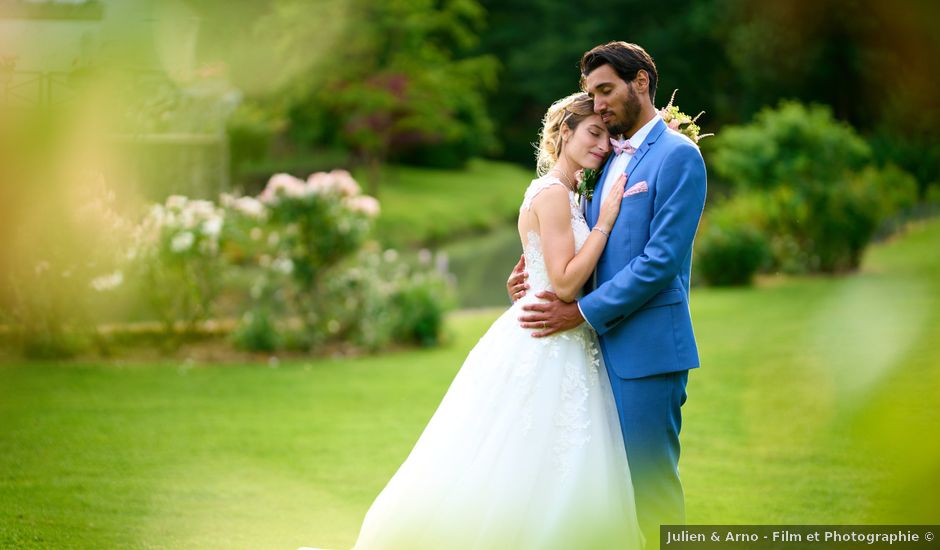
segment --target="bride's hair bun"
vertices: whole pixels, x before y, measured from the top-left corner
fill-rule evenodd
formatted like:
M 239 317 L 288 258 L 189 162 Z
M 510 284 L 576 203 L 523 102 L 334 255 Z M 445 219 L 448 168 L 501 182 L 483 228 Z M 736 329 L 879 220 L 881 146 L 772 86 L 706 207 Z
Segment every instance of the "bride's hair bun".
M 539 176 L 545 175 L 557 161 L 561 150 L 561 127 L 563 123 L 572 130 L 576 129 L 579 123 L 594 113 L 593 108 L 593 100 L 587 93 L 577 92 L 554 102 L 543 117 L 539 143 L 537 147 L 536 160 L 536 168 Z

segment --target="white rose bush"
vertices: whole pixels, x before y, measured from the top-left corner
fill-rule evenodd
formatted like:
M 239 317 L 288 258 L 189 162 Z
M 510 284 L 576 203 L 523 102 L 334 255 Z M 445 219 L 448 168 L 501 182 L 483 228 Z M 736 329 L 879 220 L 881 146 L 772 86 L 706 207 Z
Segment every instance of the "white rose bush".
M 431 347 L 439 342 L 444 313 L 454 305 L 454 276 L 446 271 L 446 257 L 439 252 L 436 265 L 432 265 L 430 252 L 418 255 L 417 262 L 409 262 L 393 249 L 382 251 L 375 246 L 365 246 L 347 267 L 326 281 L 326 295 L 336 298 L 327 301 L 327 333 L 363 349 L 376 350 L 394 343 L 410 343 Z
M 131 271 L 140 284 L 142 297 L 163 326 L 167 335 L 177 335 L 176 325 L 181 323 L 184 334 L 195 331 L 198 323 L 211 318 L 215 300 L 220 291 L 225 268 L 220 246 L 226 211 L 208 200 L 192 200 L 180 195 L 172 195 L 163 203 L 152 206 L 134 232 L 133 243 L 127 254 Z

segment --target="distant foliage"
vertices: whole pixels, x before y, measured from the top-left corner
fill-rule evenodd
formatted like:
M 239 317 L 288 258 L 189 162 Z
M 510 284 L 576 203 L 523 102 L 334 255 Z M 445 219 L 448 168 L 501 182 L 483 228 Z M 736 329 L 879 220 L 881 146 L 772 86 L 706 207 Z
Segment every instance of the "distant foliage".
M 153 205 L 134 233 L 134 242 L 128 253 L 130 274 L 142 283 L 143 293 L 153 314 L 163 323 L 166 333 L 173 334 L 176 322 L 184 323 L 184 331 L 193 331 L 197 323 L 212 317 L 214 302 L 221 288 L 224 264 L 220 251 L 220 239 L 226 213 L 211 201 L 190 199 L 179 195 L 172 195 L 162 204 Z
M 556 99 L 570 93 L 577 85 L 579 58 L 590 47 L 612 40 L 624 40 L 644 46 L 656 62 L 660 78 L 655 106 L 664 105 L 672 88 L 681 90 L 682 104 L 706 110 L 703 126 L 716 131 L 730 124 L 751 120 L 760 110 L 784 97 L 830 106 L 838 119 L 846 121 L 872 143 L 878 164 L 894 163 L 916 176 L 923 192 L 931 181 L 940 186 L 940 119 L 934 75 L 940 72 L 940 54 L 931 22 L 938 21 L 935 2 L 910 2 L 884 9 L 870 2 L 821 2 L 814 0 L 791 0 L 784 2 L 755 2 L 751 0 L 689 0 L 655 3 L 632 0 L 598 0 L 591 3 L 590 12 L 599 16 L 586 19 L 581 4 L 551 0 L 480 0 L 487 11 L 487 27 L 481 34 L 481 52 L 498 55 L 503 67 L 496 92 L 489 96 L 489 109 L 498 126 L 496 134 L 502 142 L 503 158 L 530 164 L 532 133 L 544 111 Z M 625 31 L 624 18 L 629 17 L 629 32 Z
M 429 252 L 420 253 L 417 262 L 407 262 L 393 249 L 382 251 L 371 247 L 360 252 L 356 259 L 328 283 L 328 295 L 337 298 L 330 301 L 330 333 L 343 334 L 343 338 L 367 349 L 379 349 L 392 343 L 428 346 L 436 345 L 440 341 L 444 314 L 455 305 L 453 280 L 449 274 L 432 267 Z
M 707 284 L 716 286 L 749 285 L 760 268 L 766 267 L 771 258 L 770 244 L 763 231 L 762 213 L 765 201 L 761 195 L 752 193 L 738 195 L 716 207 L 708 209 L 708 214 L 701 226 L 695 241 L 695 268 L 698 274 L 702 276 Z
M 230 150 L 230 165 L 233 176 L 240 178 L 246 167 L 263 162 L 269 155 L 275 136 L 285 128 L 286 122 L 285 118 L 278 108 L 256 99 L 242 101 L 227 120 L 227 134 Z
M 293 346 L 311 349 L 326 340 L 328 333 L 326 278 L 343 259 L 354 255 L 366 238 L 379 211 L 378 201 L 361 193 L 358 185 L 346 171 L 317 172 L 304 180 L 285 174 L 274 175 L 258 198 L 224 196 L 223 201 L 249 223 L 247 249 L 252 263 L 259 268 L 260 275 L 253 284 L 251 294 L 255 302 L 243 318 L 243 324 L 270 324 L 269 315 L 276 310 L 299 319 L 302 328 L 292 336 Z M 247 332 L 257 332 L 257 327 L 251 327 Z
M 1 335 L 28 357 L 43 358 L 68 357 L 92 348 L 96 339 L 96 314 L 113 309 L 111 302 L 124 281 L 123 267 L 124 255 L 134 223 L 124 216 L 113 192 L 109 191 L 97 174 L 81 174 L 73 182 L 78 194 L 50 193 L 30 206 L 35 210 L 23 213 L 18 226 L 4 246 L 12 261 L 2 270 L 3 279 L 0 285 L 0 323 L 9 329 Z
M 233 218 L 231 251 L 254 275 L 249 291 L 251 301 L 234 336 L 236 344 L 250 350 L 267 351 L 280 348 L 310 350 L 332 342 L 344 342 L 366 350 L 377 350 L 392 344 L 435 344 L 443 325 L 443 313 L 452 305 L 450 280 L 425 262 L 412 266 L 400 259 L 395 249 L 379 254 L 371 244 L 363 248 L 379 209 L 379 202 L 363 193 L 347 171 L 318 172 L 303 180 L 287 174 L 274 175 L 258 198 L 223 196 L 223 201 Z
M 342 39 L 343 47 L 323 71 L 308 83 L 300 82 L 288 113 L 289 121 L 288 135 L 304 146 L 339 147 L 351 150 L 366 164 L 383 163 L 389 160 L 405 160 L 425 165 L 460 167 L 469 159 L 491 149 L 495 143 L 493 124 L 486 109 L 485 94 L 495 87 L 498 64 L 495 56 L 471 54 L 484 23 L 484 10 L 473 0 L 435 4 L 422 1 L 402 2 L 377 2 L 354 0 L 352 9 L 363 14 Z
M 439 341 L 445 311 L 453 306 L 451 278 L 422 257 L 410 262 L 399 258 L 395 250 L 377 251 L 374 243 L 365 247 L 380 207 L 377 200 L 364 194 L 348 172 L 338 171 L 313 173 L 306 179 L 276 173 L 259 196 L 222 195 L 219 203 L 174 195 L 145 210 L 138 223 L 117 215 L 109 204 L 99 200 L 77 209 L 76 218 L 65 224 L 75 238 L 55 246 L 30 247 L 24 244 L 23 260 L 0 304 L 0 321 L 16 328 L 11 335 L 26 355 L 37 357 L 63 357 L 91 349 L 96 342 L 105 354 L 109 343 L 97 327 L 110 301 L 131 303 L 142 320 L 158 320 L 162 329 L 161 340 L 169 350 L 217 323 L 221 310 L 239 316 L 231 341 L 240 348 L 269 352 L 281 350 L 319 351 L 327 344 L 374 350 L 397 344 L 433 345 Z
M 794 102 L 783 102 L 776 108 L 767 108 L 761 111 L 750 124 L 742 126 L 726 126 L 707 145 L 712 146 L 708 165 L 721 179 L 731 183 L 738 190 L 771 189 L 783 183 L 787 183 L 807 188 L 826 183 L 866 166 L 871 160 L 871 150 L 865 141 L 849 126 L 834 119 L 829 108 L 817 105 L 807 106 Z
M 793 102 L 783 102 L 776 108 L 762 110 L 752 123 L 744 126 L 724 127 L 708 145 L 709 164 L 716 175 L 738 193 L 763 193 L 765 197 L 760 213 L 755 212 L 751 220 L 736 220 L 756 228 L 768 238 L 773 258 L 772 269 L 788 272 L 843 272 L 857 268 L 864 250 L 879 224 L 916 200 L 917 184 L 910 175 L 896 167 L 874 168 L 870 147 L 851 127 L 835 120 L 828 108 L 821 106 L 806 106 Z

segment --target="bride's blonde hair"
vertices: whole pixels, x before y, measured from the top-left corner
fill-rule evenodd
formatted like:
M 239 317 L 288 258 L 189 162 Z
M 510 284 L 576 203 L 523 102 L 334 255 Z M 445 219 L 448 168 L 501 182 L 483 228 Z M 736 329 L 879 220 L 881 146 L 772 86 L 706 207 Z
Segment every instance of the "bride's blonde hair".
M 579 123 L 593 114 L 593 100 L 587 93 L 577 92 L 556 101 L 551 106 L 543 117 L 539 143 L 537 147 L 536 160 L 536 168 L 539 176 L 545 175 L 557 161 L 561 151 L 561 128 L 563 123 L 572 130 L 576 129 Z

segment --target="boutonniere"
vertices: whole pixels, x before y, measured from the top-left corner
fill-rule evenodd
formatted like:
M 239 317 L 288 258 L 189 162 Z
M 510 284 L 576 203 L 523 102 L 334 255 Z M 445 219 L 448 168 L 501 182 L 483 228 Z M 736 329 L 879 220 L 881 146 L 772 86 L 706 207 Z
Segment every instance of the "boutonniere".
M 576 179 L 578 183 L 577 190 L 579 194 L 587 200 L 591 200 L 596 186 L 600 170 L 587 168 L 589 169 L 578 170 L 575 174 Z
M 693 118 L 680 111 L 679 107 L 673 103 L 677 90 L 674 90 L 669 102 L 666 106 L 659 111 L 660 116 L 670 129 L 680 132 L 690 138 L 696 145 L 700 139 L 715 135 L 711 133 L 707 134 L 700 134 L 701 128 L 695 123 L 698 119 L 705 111 L 701 112 Z

